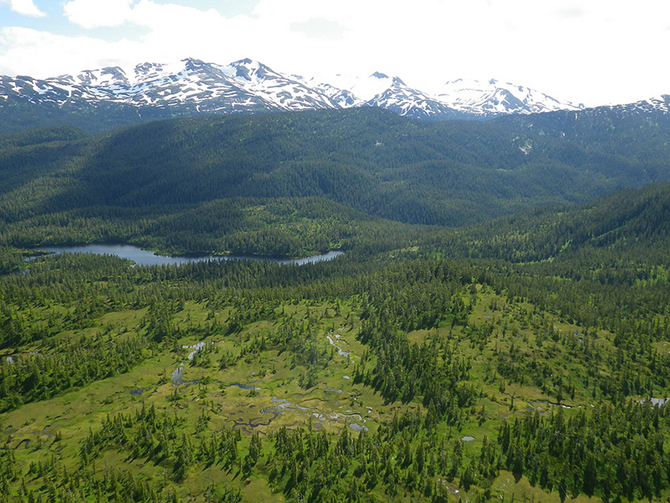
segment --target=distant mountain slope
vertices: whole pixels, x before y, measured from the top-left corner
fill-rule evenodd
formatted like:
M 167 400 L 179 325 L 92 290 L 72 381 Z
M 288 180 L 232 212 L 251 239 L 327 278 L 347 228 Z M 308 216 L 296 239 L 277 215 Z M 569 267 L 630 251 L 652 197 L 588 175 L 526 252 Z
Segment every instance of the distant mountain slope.
M 604 261 L 616 256 L 616 260 L 644 260 L 648 266 L 655 265 L 667 266 L 670 241 L 670 183 L 655 183 L 639 189 L 622 190 L 580 206 L 538 208 L 473 226 L 437 235 L 435 240 L 430 246 L 449 254 L 477 258 L 493 258 L 513 262 L 529 262 L 546 263 L 549 269 L 560 270 L 571 276 L 576 275 L 592 266 L 595 271 L 601 269 Z M 570 264 L 576 261 L 571 272 L 560 264 Z
M 26 76 L 0 76 L 0 132 L 11 132 L 27 127 L 65 125 L 74 125 L 93 132 L 159 119 L 207 114 L 227 114 L 309 110 L 371 106 L 389 109 L 401 115 L 420 119 L 447 120 L 462 118 L 486 119 L 506 114 L 524 114 L 563 109 L 575 110 L 579 108 L 569 103 L 562 103 L 539 92 L 509 84 L 500 84 L 493 80 L 485 85 L 459 89 L 449 82 L 435 94 L 407 86 L 401 79 L 377 72 L 365 78 L 336 77 L 329 83 L 276 72 L 260 62 L 244 59 L 224 66 L 191 59 L 172 64 L 143 63 L 130 70 L 114 67 L 85 71 L 77 75 L 65 75 L 41 80 Z
M 670 128 L 670 94 L 633 103 L 613 106 L 605 106 L 577 111 L 556 111 L 544 114 L 535 114 L 527 116 L 509 116 L 499 118 L 500 122 L 533 131 L 537 134 L 572 140 L 583 146 L 593 149 L 598 148 L 626 155 L 633 149 L 637 154 L 654 153 L 656 148 L 666 141 L 668 129 Z
M 498 122 L 416 122 L 374 107 L 246 116 L 197 118 L 155 122 L 88 138 L 73 137 L 71 130 L 32 132 L 33 144 L 27 144 L 26 135 L 5 138 L 0 154 L 0 219 L 13 222 L 36 215 L 103 205 L 130 208 L 154 206 L 172 207 L 234 197 L 259 198 L 324 197 L 367 214 L 407 223 L 460 226 L 543 205 L 585 202 L 623 188 L 670 180 L 670 164 L 652 164 L 634 156 L 609 153 L 606 149 L 586 148 L 575 141 L 536 133 L 531 129 Z M 649 156 L 667 160 L 670 142 L 657 142 Z

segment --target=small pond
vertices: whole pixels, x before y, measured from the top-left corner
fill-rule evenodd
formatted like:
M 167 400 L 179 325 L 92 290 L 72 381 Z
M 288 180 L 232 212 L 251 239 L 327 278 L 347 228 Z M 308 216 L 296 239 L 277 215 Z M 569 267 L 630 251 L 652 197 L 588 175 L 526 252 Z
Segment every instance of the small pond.
M 180 265 L 193 262 L 230 260 L 265 260 L 283 264 L 303 265 L 332 260 L 344 253 L 340 251 L 331 251 L 327 253 L 296 259 L 281 259 L 238 256 L 215 256 L 211 255 L 191 257 L 177 256 L 164 256 L 130 245 L 108 244 L 91 244 L 80 246 L 49 246 L 39 247 L 38 250 L 56 253 L 85 253 L 103 255 L 111 255 L 130 260 L 140 266 L 163 265 Z

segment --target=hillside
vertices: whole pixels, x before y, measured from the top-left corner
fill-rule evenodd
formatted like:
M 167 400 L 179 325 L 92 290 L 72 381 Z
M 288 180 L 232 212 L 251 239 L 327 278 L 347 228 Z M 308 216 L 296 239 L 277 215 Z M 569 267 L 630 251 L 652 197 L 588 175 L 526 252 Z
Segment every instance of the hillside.
M 661 248 L 670 234 L 670 186 L 666 183 L 650 185 L 638 190 L 623 190 L 584 205 L 538 208 L 466 228 L 439 233 L 430 246 L 444 249 L 445 253 L 484 259 L 499 259 L 516 263 L 545 262 L 550 261 L 554 263 L 568 260 L 585 249 L 591 250 L 614 251 L 633 256 L 653 242 L 654 248 Z
M 3 137 L 0 143 L 0 216 L 12 234 L 20 236 L 19 228 L 27 229 L 13 244 L 40 244 L 35 227 L 84 220 L 113 241 L 137 239 L 143 232 L 136 227 L 156 215 L 178 215 L 188 210 L 205 228 L 211 211 L 199 211 L 205 205 L 230 205 L 231 199 L 252 207 L 255 200 L 318 198 L 331 201 L 363 215 L 410 224 L 461 226 L 540 206 L 582 203 L 623 188 L 667 180 L 670 176 L 665 139 L 668 129 L 652 124 L 647 157 L 638 156 L 637 151 L 612 153 L 606 145 L 587 146 L 583 139 L 556 138 L 518 124 L 462 122 L 436 123 L 416 122 L 382 110 L 366 108 L 350 110 L 203 118 L 163 121 L 88 137 L 71 129 L 42 129 Z M 632 123 L 628 128 L 621 127 L 622 137 L 644 142 L 645 128 Z M 211 244 L 183 252 L 224 252 Z M 107 221 L 123 214 L 111 227 Z
M 664 164 L 664 159 L 658 153 L 667 140 L 667 133 L 670 123 L 670 94 L 634 103 L 612 106 L 605 106 L 579 111 L 557 111 L 525 117 L 520 116 L 500 118 L 500 122 L 540 134 L 558 138 L 565 138 L 590 151 L 604 151 L 637 159 L 649 163 L 651 172 Z
M 654 184 L 642 189 L 620 191 L 604 198 L 578 207 L 547 208 L 518 214 L 468 228 L 434 233 L 423 243 L 423 250 L 433 250 L 434 256 L 467 258 L 490 269 L 502 272 L 504 278 L 497 288 L 513 292 L 521 292 L 540 308 L 571 319 L 584 326 L 605 326 L 622 338 L 645 331 L 655 331 L 659 320 L 667 318 L 667 306 L 670 299 L 667 288 L 670 241 L 670 184 Z

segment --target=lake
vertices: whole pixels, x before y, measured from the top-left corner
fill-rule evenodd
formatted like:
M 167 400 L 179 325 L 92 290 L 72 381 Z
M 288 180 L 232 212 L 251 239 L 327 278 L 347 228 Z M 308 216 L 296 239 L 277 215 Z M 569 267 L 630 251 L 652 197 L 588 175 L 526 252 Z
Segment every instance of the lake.
M 80 246 L 67 246 L 63 247 L 53 246 L 39 247 L 39 251 L 46 251 L 54 253 L 85 253 L 103 255 L 111 255 L 130 260 L 140 266 L 163 265 L 178 265 L 195 262 L 231 260 L 251 260 L 260 261 L 265 260 L 288 265 L 300 265 L 311 264 L 334 259 L 344 253 L 340 251 L 331 251 L 327 253 L 296 259 L 282 259 L 239 256 L 216 256 L 212 255 L 191 257 L 177 256 L 164 256 L 130 245 L 108 244 L 91 244 Z

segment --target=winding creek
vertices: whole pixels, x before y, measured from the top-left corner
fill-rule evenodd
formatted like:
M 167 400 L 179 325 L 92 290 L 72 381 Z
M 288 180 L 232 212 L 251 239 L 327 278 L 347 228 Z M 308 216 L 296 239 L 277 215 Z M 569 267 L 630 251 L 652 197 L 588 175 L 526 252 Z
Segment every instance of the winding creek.
M 343 419 L 350 428 L 358 432 L 369 430 L 364 424 L 367 420 L 359 414 L 349 411 L 345 413 L 337 412 L 324 412 L 317 408 L 304 407 L 293 403 L 286 399 L 280 399 L 273 395 L 272 401 L 275 405 L 263 408 L 258 411 L 261 416 L 247 420 L 233 420 L 234 428 L 254 429 L 260 426 L 267 426 L 279 416 L 287 410 L 299 411 L 311 415 L 317 422 L 314 426 L 322 429 L 324 423 L 331 427 L 331 421 L 339 421 Z M 182 376 L 184 364 L 180 364 L 172 373 L 172 383 L 176 385 L 187 384 L 197 384 L 197 381 L 185 381 Z M 187 359 L 192 360 L 197 352 L 208 346 L 204 341 L 191 346 L 182 346 L 183 348 L 192 350 L 188 355 Z M 244 390 L 252 390 L 259 391 L 263 389 L 251 384 L 232 383 L 225 387 L 237 387 Z M 338 349 L 339 355 L 352 358 L 351 353 L 343 351 L 336 345 L 331 337 L 327 336 L 329 342 Z M 340 389 L 328 389 L 324 392 L 340 394 L 344 391 Z M 144 390 L 140 389 L 129 392 L 137 395 L 141 394 Z M 271 417 L 261 417 L 266 414 L 271 414 Z M 232 416 L 238 414 L 231 411 Z M 349 423 L 350 419 L 357 421 Z M 339 340 L 339 335 L 334 336 Z
M 304 407 L 294 404 L 288 400 L 284 399 L 280 399 L 275 396 L 271 401 L 277 405 L 264 408 L 259 411 L 262 414 L 270 413 L 273 414 L 273 419 L 277 418 L 281 413 L 291 409 L 303 411 L 308 413 L 318 421 L 330 425 L 330 421 L 337 420 L 344 418 L 345 420 L 354 419 L 362 423 L 367 421 L 359 414 L 352 413 L 346 414 L 337 412 L 325 413 L 316 408 L 312 408 Z M 348 426 L 356 431 L 368 431 L 367 427 L 356 423 L 352 423 Z M 266 425 L 272 421 L 270 420 Z
M 338 346 L 330 335 L 329 335 L 325 337 L 327 338 L 329 343 L 337 349 L 339 355 L 344 357 L 353 358 L 351 355 L 351 352 L 345 351 L 343 350 Z M 339 340 L 340 336 L 339 334 L 334 334 L 335 339 Z

